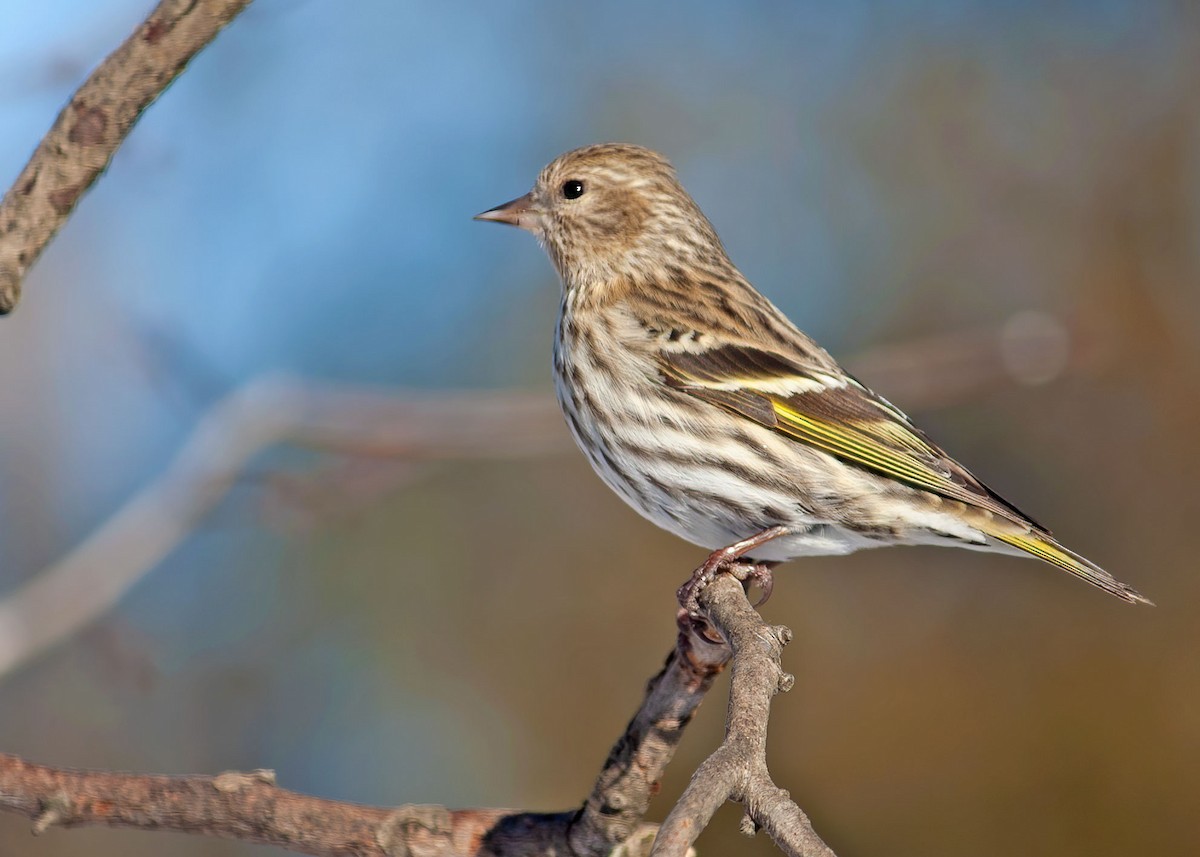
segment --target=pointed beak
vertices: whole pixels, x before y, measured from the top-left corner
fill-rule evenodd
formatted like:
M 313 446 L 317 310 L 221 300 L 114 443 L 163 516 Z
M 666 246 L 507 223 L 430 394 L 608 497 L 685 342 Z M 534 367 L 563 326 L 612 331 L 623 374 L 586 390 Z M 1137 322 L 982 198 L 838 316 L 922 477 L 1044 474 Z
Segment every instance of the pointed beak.
M 504 223 L 535 232 L 540 228 L 540 212 L 533 205 L 531 193 L 518 198 L 499 206 L 476 215 L 473 219 L 483 221 L 490 221 Z

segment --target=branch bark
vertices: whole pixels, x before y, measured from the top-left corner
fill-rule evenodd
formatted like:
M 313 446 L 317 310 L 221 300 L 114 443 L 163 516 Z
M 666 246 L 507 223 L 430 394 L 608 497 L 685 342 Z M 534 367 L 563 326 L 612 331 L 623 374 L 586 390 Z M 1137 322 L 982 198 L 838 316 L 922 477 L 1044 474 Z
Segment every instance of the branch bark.
M 412 805 L 386 809 L 317 798 L 278 788 L 273 771 L 228 772 L 215 776 L 166 776 L 70 770 L 40 766 L 0 753 L 0 807 L 33 819 L 35 835 L 54 827 L 100 826 L 181 831 L 280 846 L 307 854 L 370 857 L 527 857 L 559 855 L 578 857 L 641 857 L 648 854 L 658 826 L 641 821 L 688 722 L 730 657 L 729 649 L 682 631 L 662 670 L 649 681 L 642 704 L 611 751 L 591 793 L 578 810 L 553 814 L 493 809 L 449 810 L 440 806 Z
M 142 113 L 185 68 L 191 59 L 249 4 L 250 0 L 162 0 L 129 38 L 102 62 L 72 96 L 0 204 L 0 315 L 10 312 L 18 302 L 25 274 L 89 188 L 97 180 Z
M 50 768 L 0 753 L 0 808 L 32 818 L 35 835 L 54 827 L 100 826 L 181 831 L 280 846 L 307 854 L 370 857 L 640 857 L 688 857 L 696 838 L 727 798 L 745 805 L 744 833 L 764 829 L 788 857 L 834 857 L 798 806 L 771 780 L 764 758 L 771 697 L 792 687 L 793 678 L 782 671 L 780 657 L 791 631 L 766 624 L 748 602 L 742 583 L 724 573 L 699 593 L 699 609 L 726 643 L 712 641 L 682 614 L 677 642 L 661 671 L 648 682 L 641 706 L 613 747 L 588 798 L 575 812 L 541 813 L 494 809 L 450 810 L 440 806 L 410 805 L 389 809 L 316 798 L 278 788 L 273 771 L 177 777 Z M 724 743 L 700 766 L 661 829 L 642 820 L 686 727 L 719 673 L 732 661 L 732 678 Z
M 771 699 L 776 693 L 791 690 L 795 678 L 781 669 L 781 654 L 792 635 L 787 627 L 767 625 L 747 600 L 743 587 L 729 574 L 723 574 L 699 592 L 699 606 L 710 624 L 732 648 L 732 677 L 724 743 L 694 772 L 689 785 L 661 827 L 650 857 L 683 857 L 726 799 L 742 803 L 746 811 L 742 831 L 751 834 L 763 828 L 788 857 L 835 857 L 834 852 L 822 841 L 799 806 L 771 780 L 766 761 L 766 736 Z

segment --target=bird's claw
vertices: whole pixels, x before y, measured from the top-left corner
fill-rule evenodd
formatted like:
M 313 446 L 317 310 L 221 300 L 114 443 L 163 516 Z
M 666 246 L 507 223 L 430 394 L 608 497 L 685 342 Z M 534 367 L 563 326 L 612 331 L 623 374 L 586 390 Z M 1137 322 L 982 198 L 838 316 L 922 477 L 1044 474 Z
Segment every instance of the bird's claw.
M 727 573 L 748 587 L 753 584 L 758 586 L 761 594 L 753 606 L 757 608 L 765 603 L 772 594 L 774 584 L 772 570 L 774 563 L 760 562 L 744 562 L 733 560 L 710 568 L 707 563 L 699 568 L 693 575 L 677 592 L 680 603 L 693 617 L 699 613 L 698 599 L 700 592 L 714 580 L 718 574 Z
M 760 596 L 753 606 L 757 608 L 765 604 L 769 599 L 773 591 L 774 581 L 772 570 L 775 564 L 763 562 L 744 566 L 738 566 L 746 569 L 744 577 L 738 577 L 745 583 L 757 584 L 760 592 Z M 738 572 L 732 568 L 731 572 L 738 576 Z
M 786 527 L 776 526 L 762 531 L 753 536 L 712 552 L 702 565 L 695 570 L 689 580 L 678 589 L 677 597 L 681 606 L 691 618 L 700 618 L 701 613 L 698 601 L 700 592 L 714 580 L 719 573 L 731 573 L 738 581 L 757 583 L 762 593 L 756 607 L 766 602 L 773 589 L 772 569 L 776 563 L 766 562 L 741 561 L 745 554 L 787 532 Z

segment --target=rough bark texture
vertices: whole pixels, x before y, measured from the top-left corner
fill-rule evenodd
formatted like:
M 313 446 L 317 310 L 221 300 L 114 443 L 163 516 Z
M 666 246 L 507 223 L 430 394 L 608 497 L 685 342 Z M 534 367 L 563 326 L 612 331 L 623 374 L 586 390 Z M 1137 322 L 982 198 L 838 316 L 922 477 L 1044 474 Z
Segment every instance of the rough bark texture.
M 641 822 L 684 729 L 729 657 L 728 649 L 682 633 L 660 672 L 649 681 L 642 705 L 610 753 L 591 794 L 577 811 L 536 813 L 496 809 L 449 810 L 438 806 L 371 807 L 310 797 L 277 787 L 272 771 L 179 777 L 55 769 L 0 754 L 0 807 L 33 819 L 35 834 L 54 826 L 72 827 L 89 825 L 182 831 L 274 845 L 313 855 L 378 855 L 424 857 L 558 855 L 633 857 L 648 854 L 657 826 Z
M 725 800 L 737 800 L 746 808 L 745 833 L 765 829 L 784 853 L 796 857 L 834 857 L 833 853 L 814 831 L 806 815 L 770 777 L 766 762 L 766 734 L 772 696 L 790 689 L 795 679 L 782 671 L 780 660 L 783 646 L 792 638 L 786 627 L 767 625 L 748 602 L 741 586 L 729 575 L 722 575 L 698 593 L 699 605 L 709 622 L 732 648 L 732 676 L 725 738 L 721 746 L 697 769 L 684 793 L 663 824 L 652 852 L 653 857 L 682 857 Z
M 642 704 L 611 751 L 590 794 L 579 809 L 555 814 L 493 809 L 450 810 L 439 806 L 371 807 L 311 797 L 279 788 L 271 771 L 182 777 L 56 769 L 0 754 L 0 808 L 32 818 L 35 835 L 55 826 L 103 826 L 182 831 L 274 845 L 313 855 L 400 857 L 592 857 L 690 854 L 692 844 L 725 799 L 741 800 L 752 823 L 746 832 L 764 828 L 787 855 L 833 857 L 800 810 L 769 778 L 764 757 L 770 697 L 793 682 L 780 668 L 779 656 L 791 632 L 765 624 L 748 602 L 741 583 L 724 574 L 699 593 L 700 609 L 728 645 L 712 642 L 686 619 L 662 670 L 648 682 Z M 716 677 L 732 659 L 733 673 L 725 742 L 698 770 L 656 839 L 657 827 L 642 820 L 683 732 Z
M 95 182 L 142 113 L 184 69 L 189 61 L 230 21 L 248 5 L 251 0 L 162 0 L 135 32 L 95 70 L 72 97 L 0 204 L 0 315 L 12 310 L 19 299 L 24 275 L 72 211 L 84 192 Z
M 602 771 L 569 832 L 570 853 L 583 857 L 606 855 L 615 845 L 636 838 L 634 834 L 659 786 L 659 781 L 674 753 L 684 730 L 718 674 L 723 670 L 731 654 L 727 647 L 713 644 L 686 628 L 681 633 L 663 668 L 647 685 L 645 701 L 609 754 Z

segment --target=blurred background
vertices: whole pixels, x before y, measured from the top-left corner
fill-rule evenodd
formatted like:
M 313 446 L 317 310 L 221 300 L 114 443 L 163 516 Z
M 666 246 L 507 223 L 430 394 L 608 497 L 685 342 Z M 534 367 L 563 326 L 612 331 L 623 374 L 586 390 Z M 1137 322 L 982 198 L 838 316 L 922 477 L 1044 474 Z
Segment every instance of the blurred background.
M 1200 852 L 1200 630 L 1193 542 L 1200 463 L 1200 15 L 1193 4 L 1152 2 L 605 4 L 257 0 L 147 113 L 30 277 L 18 312 L 0 322 L 0 598 L 15 596 L 158 481 L 218 402 L 272 374 L 382 394 L 489 389 L 550 396 L 550 344 L 559 288 L 549 263 L 526 234 L 470 222 L 471 215 L 525 192 L 541 165 L 567 148 L 602 140 L 635 141 L 666 152 L 750 279 L 805 329 L 896 402 L 988 483 L 1159 604 L 1133 609 L 1038 563 L 929 547 L 795 562 L 781 571 L 766 616 L 796 631 L 784 660 L 798 684 L 773 707 L 771 767 L 840 855 L 1188 855 Z M 219 488 L 208 511 L 98 621 L 0 673 L 0 749 L 48 764 L 183 773 L 271 767 L 287 788 L 350 801 L 560 809 L 578 805 L 674 639 L 674 590 L 704 554 L 641 520 L 599 482 L 555 418 L 532 449 L 470 455 L 269 445 Z M 0 11 L 0 186 L 9 184 L 74 87 L 149 11 L 148 0 L 41 0 Z M 0 814 L 0 855 L 250 855 L 277 851 L 174 834 L 60 829 L 34 840 L 24 819 Z M 650 814 L 659 820 L 722 732 L 723 682 L 690 729 Z M 702 854 L 775 854 L 766 837 L 744 840 L 728 807 L 699 841 Z M 138 558 L 120 548 L 106 558 L 115 573 Z

